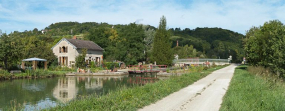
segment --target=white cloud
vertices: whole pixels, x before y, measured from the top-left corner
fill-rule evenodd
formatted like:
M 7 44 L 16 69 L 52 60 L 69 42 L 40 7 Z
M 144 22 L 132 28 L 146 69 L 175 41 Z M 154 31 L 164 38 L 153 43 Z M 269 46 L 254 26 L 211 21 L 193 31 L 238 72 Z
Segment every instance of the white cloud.
M 0 29 L 5 30 L 20 30 L 18 31 L 31 30 L 34 28 L 42 29 L 52 23 L 68 21 L 89 22 L 106 22 L 112 24 L 127 24 L 135 21 L 139 19 L 143 19 L 140 23 L 152 25 L 156 27 L 158 26 L 160 17 L 164 14 L 166 16 L 169 29 L 177 27 L 193 29 L 197 27 L 219 27 L 235 31 L 244 34 L 246 30 L 253 26 L 258 26 L 269 20 L 278 19 L 283 22 L 285 18 L 284 12 L 285 6 L 283 2 L 279 0 L 262 1 L 256 0 L 249 1 L 245 0 L 235 1 L 222 0 L 218 1 L 206 1 L 202 0 L 200 1 L 184 2 L 180 3 L 173 0 L 168 1 L 160 0 L 156 1 L 152 0 L 124 0 L 120 1 L 112 0 L 78 0 L 72 1 L 66 0 L 56 1 L 58 0 L 50 1 L 42 1 L 38 2 L 37 0 L 21 1 L 12 2 L 3 0 L 5 1 L 0 1 Z M 10 22 L 12 23 L 5 23 Z

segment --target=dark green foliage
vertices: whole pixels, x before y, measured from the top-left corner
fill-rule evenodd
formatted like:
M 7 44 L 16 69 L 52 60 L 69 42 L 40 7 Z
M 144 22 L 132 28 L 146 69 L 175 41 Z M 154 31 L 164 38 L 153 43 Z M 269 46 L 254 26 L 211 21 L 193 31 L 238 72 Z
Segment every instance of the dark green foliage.
M 106 67 L 108 69 L 112 69 L 116 67 L 117 69 L 119 66 L 119 64 L 115 62 L 105 62 L 103 63 L 104 67 Z
M 105 27 L 104 27 L 100 27 L 98 28 L 94 28 L 90 30 L 88 35 L 87 38 L 88 39 L 95 42 L 97 44 L 104 49 L 110 44 L 108 38 L 110 35 L 106 32 L 110 29 Z
M 188 46 L 188 45 L 183 46 L 185 47 L 177 46 L 179 47 L 174 47 L 173 50 L 174 53 L 179 55 L 179 59 L 191 58 L 198 57 L 200 56 L 196 49 L 195 48 L 194 49 L 192 45 Z
M 142 25 L 134 24 L 136 23 L 132 23 L 126 26 L 127 27 L 122 28 L 119 34 L 119 41 L 116 46 L 115 57 L 118 60 L 123 61 L 127 64 L 125 65 L 133 65 L 141 61 L 144 61 L 145 59 L 144 53 L 145 49 L 145 45 L 144 40 L 145 36 L 144 31 L 142 27 Z
M 257 65 L 271 68 L 274 73 L 279 74 L 284 74 L 285 72 L 284 68 L 285 66 L 285 55 L 284 57 L 285 49 L 285 27 L 281 22 L 277 20 L 273 20 L 273 21 L 266 22 L 263 26 L 251 28 L 246 34 L 245 45 L 245 50 L 247 54 L 247 60 L 250 64 L 255 65 Z
M 86 64 L 85 59 L 87 53 L 87 49 L 85 48 L 83 49 L 81 49 L 81 54 L 75 58 L 75 66 L 81 68 L 86 68 Z
M 90 40 L 96 43 L 104 49 L 104 60 L 110 61 L 117 60 L 123 61 L 128 65 L 143 61 L 150 62 L 150 59 L 153 59 L 153 50 L 160 51 L 159 53 L 163 52 L 166 53 L 161 55 L 156 59 L 166 60 L 165 63 L 156 63 L 163 64 L 171 64 L 174 54 L 178 54 L 182 58 L 196 57 L 205 58 L 217 58 L 226 59 L 229 55 L 233 56 L 234 61 L 240 61 L 244 55 L 241 42 L 243 35 L 227 30 L 219 28 L 198 28 L 191 30 L 188 28 L 182 30 L 178 28 L 166 30 L 159 30 L 152 26 L 146 25 L 128 24 L 130 25 L 113 25 L 105 23 L 87 22 L 83 23 L 73 22 L 61 22 L 52 24 L 44 29 L 43 30 L 35 29 L 28 31 L 20 32 L 16 31 L 8 35 L 3 34 L 3 38 L 9 35 L 9 41 L 14 41 L 15 45 L 14 46 L 10 45 L 13 50 L 8 50 L 15 54 L 7 59 L 0 60 L 0 66 L 5 67 L 4 60 L 11 60 L 6 62 L 8 67 L 19 65 L 22 59 L 33 57 L 43 58 L 48 60 L 48 66 L 55 66 L 57 60 L 51 49 L 57 42 L 63 38 L 71 38 L 75 35 L 80 39 Z M 167 44 L 172 44 L 172 46 L 168 46 L 158 50 L 154 46 L 154 37 L 159 35 L 169 39 L 171 41 L 158 40 Z M 193 50 L 192 55 L 186 46 L 190 47 L 193 46 Z M 179 40 L 179 48 L 176 48 L 176 41 Z M 169 51 L 169 47 L 175 52 Z M 0 56 L 4 57 L 2 52 Z M 155 34 L 156 32 L 160 32 L 159 34 Z M 31 65 L 31 62 L 26 64 Z M 166 27 L 166 20 L 165 22 L 165 29 Z M 183 52 L 186 50 L 187 53 Z
M 185 30 L 181 30 L 180 28 L 172 29 L 172 28 L 168 30 L 170 31 L 172 35 L 170 39 L 171 39 L 172 43 L 172 47 L 176 47 L 177 40 L 178 42 L 180 47 L 184 47 L 186 45 L 190 46 L 191 45 L 197 50 L 197 54 L 196 57 L 200 57 L 201 58 L 205 57 L 210 58 L 216 58 L 227 59 L 231 54 L 233 58 L 233 62 L 239 62 L 241 61 L 243 56 L 244 56 L 244 51 L 242 47 L 242 38 L 244 38 L 245 37 L 241 34 L 237 33 L 224 29 L 218 28 L 198 28 L 191 30 L 188 28 L 183 29 Z M 178 53 L 180 52 L 175 52 L 180 56 Z
M 171 65 L 172 63 L 173 58 L 174 60 L 174 55 L 171 49 L 170 34 L 167 30 L 166 27 L 166 18 L 163 16 L 162 15 L 158 29 L 157 28 L 154 40 L 152 54 L 152 59 L 153 63 L 155 60 L 157 64 L 162 65 Z
M 22 48 L 20 43 L 21 41 L 16 38 L 12 36 L 9 37 L 8 35 L 4 34 L 3 34 L 0 39 L 0 61 L 3 61 L 4 63 L 4 67 L 5 69 L 9 69 L 11 67 L 15 64 L 19 63 L 20 59 L 22 55 L 21 48 Z

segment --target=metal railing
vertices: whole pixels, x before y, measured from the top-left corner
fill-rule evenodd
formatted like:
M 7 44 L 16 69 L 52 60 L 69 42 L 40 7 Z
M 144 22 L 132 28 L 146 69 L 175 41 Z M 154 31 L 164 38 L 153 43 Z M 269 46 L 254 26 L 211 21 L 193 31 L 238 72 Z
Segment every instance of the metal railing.
M 198 63 L 203 62 L 209 62 L 224 63 L 229 63 L 229 60 L 227 59 L 206 59 L 208 58 L 199 59 L 201 58 L 197 59 L 193 58 L 195 59 L 180 59 L 176 60 L 178 59 L 173 60 L 173 63 L 177 63 L 188 62 L 200 62 Z

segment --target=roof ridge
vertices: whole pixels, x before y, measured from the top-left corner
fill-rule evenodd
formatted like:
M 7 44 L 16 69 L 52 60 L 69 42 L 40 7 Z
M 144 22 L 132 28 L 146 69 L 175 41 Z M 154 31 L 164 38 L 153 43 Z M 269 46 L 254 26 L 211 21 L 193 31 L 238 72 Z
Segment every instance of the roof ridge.
M 68 41 L 72 44 L 78 48 L 86 48 L 90 50 L 102 50 L 103 52 L 104 49 L 94 42 L 89 40 L 85 40 L 73 39 L 65 39 Z

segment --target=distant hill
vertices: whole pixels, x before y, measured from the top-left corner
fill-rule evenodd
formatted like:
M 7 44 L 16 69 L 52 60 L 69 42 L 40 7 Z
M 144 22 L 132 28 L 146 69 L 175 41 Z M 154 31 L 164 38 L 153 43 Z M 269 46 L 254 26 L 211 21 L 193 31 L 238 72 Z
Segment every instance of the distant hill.
M 179 42 L 179 46 L 192 45 L 199 51 L 200 51 L 206 54 L 207 58 L 217 58 L 226 59 L 231 55 L 233 56 L 233 60 L 237 62 L 241 61 L 243 56 L 244 56 L 244 52 L 242 44 L 242 40 L 244 37 L 244 35 L 228 30 L 220 28 L 209 28 L 205 27 L 207 28 L 198 28 L 191 30 L 189 28 L 185 28 L 184 30 L 179 29 L 181 28 L 169 29 L 169 30 L 172 34 L 171 38 L 173 45 L 171 46 L 175 47 L 177 45 L 177 41 Z
M 242 43 L 242 39 L 244 38 L 244 35 L 226 29 L 218 28 L 205 28 L 200 28 L 192 29 L 186 28 L 182 30 L 179 28 L 170 28 L 169 31 L 171 34 L 172 47 L 175 48 L 178 40 L 179 46 L 180 48 L 186 45 L 191 46 L 196 49 L 197 53 L 193 56 L 208 58 L 216 58 L 227 59 L 231 54 L 233 57 L 235 63 L 241 61 L 244 54 Z M 19 32 L 15 32 L 11 35 L 16 35 L 22 37 L 27 36 L 31 36 L 36 35 L 36 36 L 54 44 L 58 41 L 63 37 L 70 38 L 75 35 L 80 35 L 84 39 L 88 39 L 88 35 L 91 33 L 95 35 L 97 30 L 98 32 L 98 28 L 104 29 L 104 30 L 99 30 L 103 32 L 106 31 L 104 28 L 113 29 L 117 31 L 117 33 L 121 33 L 123 28 L 128 25 L 114 25 L 106 23 L 88 22 L 81 23 L 77 22 L 58 22 L 60 23 L 55 23 L 48 26 L 42 30 L 35 29 L 31 31 Z M 153 38 L 156 27 L 148 25 L 144 25 L 144 30 L 146 30 L 146 39 L 150 41 L 148 43 L 147 50 L 151 50 L 151 42 Z M 107 39 L 101 41 L 103 42 L 94 41 L 104 48 L 109 47 L 102 41 L 107 41 L 108 37 L 103 37 L 99 39 Z M 147 35 L 148 34 L 153 34 L 151 35 Z

